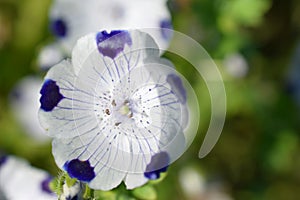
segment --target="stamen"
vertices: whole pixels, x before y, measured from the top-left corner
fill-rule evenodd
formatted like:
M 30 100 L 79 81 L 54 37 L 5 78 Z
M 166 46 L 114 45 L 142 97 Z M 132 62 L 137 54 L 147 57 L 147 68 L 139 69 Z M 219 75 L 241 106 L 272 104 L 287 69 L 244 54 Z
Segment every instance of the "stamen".
M 112 106 L 116 106 L 116 103 L 114 99 L 112 102 Z

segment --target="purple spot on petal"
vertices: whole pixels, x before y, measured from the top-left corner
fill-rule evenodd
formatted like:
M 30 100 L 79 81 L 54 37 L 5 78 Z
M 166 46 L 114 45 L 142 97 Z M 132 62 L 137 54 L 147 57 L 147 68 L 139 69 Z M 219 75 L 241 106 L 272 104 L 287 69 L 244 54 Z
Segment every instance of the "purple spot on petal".
M 108 33 L 105 31 L 99 32 L 96 36 L 96 40 L 99 52 L 105 56 L 107 56 L 113 59 L 122 51 L 124 50 L 124 48 L 125 44 L 130 45 L 132 44 L 132 41 L 130 35 L 127 31 L 123 31 L 117 30 L 116 31 L 112 31 L 109 33 Z
M 75 159 L 65 163 L 64 168 L 72 178 L 76 178 L 81 181 L 85 181 L 88 182 L 92 180 L 95 176 L 94 167 L 91 166 L 88 160 L 84 161 L 81 161 L 77 159 Z
M 41 105 L 41 109 L 42 109 L 47 112 L 52 111 L 57 104 L 64 98 L 62 94 L 60 94 L 59 89 L 59 88 L 56 84 L 56 82 L 50 79 L 47 79 L 44 83 L 40 92 L 41 96 L 40 101 Z
M 48 177 L 44 180 L 42 181 L 41 186 L 42 191 L 46 192 L 47 193 L 52 194 L 53 193 L 50 188 L 49 185 L 53 178 L 50 176 Z
M 177 75 L 173 74 L 169 74 L 167 77 L 167 82 L 170 84 L 171 88 L 171 89 L 177 97 L 182 104 L 186 103 L 186 97 L 187 99 L 186 91 L 182 83 L 182 80 Z
M 65 22 L 61 19 L 57 19 L 53 21 L 52 21 L 50 25 L 50 28 L 53 34 L 58 37 L 65 37 L 67 34 L 67 27 Z
M 4 163 L 5 165 L 6 160 L 7 162 L 8 157 L 6 156 L 0 156 L 0 168 Z
M 146 169 L 146 171 L 144 174 L 145 177 L 151 180 L 154 180 L 159 178 L 160 177 L 160 173 L 165 172 L 166 172 L 170 161 L 169 155 L 165 152 L 161 152 L 152 156 L 150 163 L 147 165 Z
M 173 28 L 171 21 L 172 20 L 166 19 L 164 21 L 163 19 L 160 23 L 161 33 L 164 39 L 169 40 L 170 40 L 173 34 L 172 30 Z

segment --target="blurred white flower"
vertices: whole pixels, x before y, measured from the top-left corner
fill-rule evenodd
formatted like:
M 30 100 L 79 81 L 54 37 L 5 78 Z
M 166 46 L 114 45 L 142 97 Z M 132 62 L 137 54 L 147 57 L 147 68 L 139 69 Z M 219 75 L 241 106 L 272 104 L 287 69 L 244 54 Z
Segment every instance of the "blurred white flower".
M 52 32 L 57 38 L 57 42 L 64 48 L 65 52 L 70 53 L 76 42 L 80 37 L 92 32 L 106 30 L 106 31 L 126 29 L 126 30 L 131 29 L 156 28 L 157 29 L 152 29 L 142 30 L 149 33 L 156 41 L 160 48 L 164 49 L 168 47 L 172 34 L 166 29 L 172 29 L 171 17 L 167 7 L 166 0 L 112 0 L 108 1 L 102 0 L 87 0 L 83 1 L 79 0 L 55 0 L 50 11 L 50 28 Z M 42 60 L 41 63 L 47 62 Z
M 232 76 L 236 78 L 242 78 L 246 76 L 248 72 L 249 68 L 248 64 L 244 57 L 241 54 L 237 53 L 236 54 L 232 54 L 228 55 L 224 58 L 223 64 L 227 72 L 228 73 Z
M 191 167 L 187 167 L 183 169 L 182 169 L 179 174 L 179 183 L 180 183 L 183 190 L 189 197 L 194 197 L 201 196 L 205 191 L 205 178 L 197 171 L 193 168 Z
M 41 126 L 38 119 L 39 101 L 40 96 L 39 91 L 42 85 L 43 81 L 41 78 L 29 76 L 20 80 L 13 89 L 10 95 L 10 106 L 16 119 L 21 125 L 24 129 L 24 132 L 30 136 L 37 141 L 42 142 L 49 141 L 50 138 L 45 134 L 45 130 Z
M 186 148 L 186 141 L 183 133 L 188 124 L 189 118 L 187 103 L 187 95 L 181 79 L 169 61 L 164 59 L 160 58 L 158 47 L 150 35 L 136 30 L 130 31 L 113 31 L 109 33 L 105 31 L 90 34 L 80 39 L 72 52 L 72 60 L 64 61 L 50 69 L 46 76 L 41 91 L 41 100 L 40 119 L 41 123 L 51 137 L 54 137 L 53 146 L 53 154 L 57 165 L 71 176 L 89 184 L 92 189 L 111 190 L 124 181 L 128 189 L 140 186 L 150 180 L 159 178 L 161 172 L 165 172 L 169 164 L 179 157 Z
M 66 55 L 61 48 L 59 44 L 55 43 L 53 43 L 42 48 L 38 56 L 37 61 L 38 66 L 44 71 L 48 70 L 49 68 L 63 60 L 66 56 Z
M 185 195 L 188 199 L 195 200 L 233 200 L 233 198 L 228 194 L 224 191 L 224 187 L 221 182 L 208 182 L 204 176 L 197 170 L 193 167 L 185 167 L 180 171 L 179 176 L 179 182 Z
M 51 192 L 48 185 L 52 178 L 48 173 L 40 169 L 35 168 L 30 166 L 28 162 L 22 159 L 12 156 L 0 157 L 0 191 L 2 191 L 4 197 L 8 200 L 57 200 L 57 196 Z

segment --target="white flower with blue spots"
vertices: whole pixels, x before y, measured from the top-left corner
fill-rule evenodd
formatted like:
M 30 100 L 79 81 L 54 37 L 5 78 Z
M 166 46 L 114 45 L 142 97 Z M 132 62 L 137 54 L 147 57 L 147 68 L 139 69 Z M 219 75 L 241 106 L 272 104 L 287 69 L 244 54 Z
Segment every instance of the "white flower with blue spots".
M 146 30 L 155 40 L 161 49 L 166 49 L 168 46 L 172 35 L 170 31 L 166 30 L 172 28 L 171 17 L 167 7 L 166 0 L 112 0 L 108 1 L 102 0 L 87 0 L 83 1 L 79 0 L 55 0 L 50 10 L 50 28 L 52 32 L 56 37 L 58 43 L 63 47 L 66 57 L 70 53 L 76 42 L 80 37 L 92 32 L 104 30 L 135 29 L 151 28 Z M 41 56 L 39 62 L 45 66 L 41 67 L 49 67 L 59 61 L 60 56 L 56 56 L 54 60 L 47 59 L 47 56 Z M 54 54 L 48 51 L 42 51 L 44 54 L 48 52 L 49 56 L 54 55 L 59 55 L 59 53 Z M 63 52 L 58 47 L 57 51 Z
M 161 172 L 165 172 L 169 164 L 177 159 L 185 151 L 187 143 L 184 133 L 188 125 L 189 113 L 187 105 L 187 94 L 182 81 L 172 65 L 168 60 L 160 58 L 158 47 L 150 35 L 136 30 L 130 31 L 117 31 L 92 33 L 80 39 L 73 50 L 72 55 L 72 60 L 66 60 L 51 68 L 47 74 L 42 88 L 40 101 L 41 105 L 39 114 L 41 124 L 53 139 L 53 154 L 57 165 L 71 176 L 89 184 L 92 189 L 109 190 L 116 187 L 124 180 L 128 190 L 143 185 L 149 180 L 159 178 Z
M 0 192 L 2 192 L 2 196 L 1 200 L 22 200 L 57 200 L 57 196 L 49 189 L 49 184 L 52 178 L 48 173 L 40 169 L 35 168 L 30 166 L 28 162 L 22 159 L 12 156 L 0 156 Z

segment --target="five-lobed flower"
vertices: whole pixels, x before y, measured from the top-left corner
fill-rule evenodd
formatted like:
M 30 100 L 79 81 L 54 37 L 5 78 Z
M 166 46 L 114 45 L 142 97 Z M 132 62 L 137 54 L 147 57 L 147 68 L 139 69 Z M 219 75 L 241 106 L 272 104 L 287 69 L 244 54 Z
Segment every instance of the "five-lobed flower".
M 159 178 L 161 172 L 166 171 L 168 165 L 179 157 L 186 148 L 186 144 L 184 132 L 188 125 L 189 114 L 187 104 L 187 95 L 181 79 L 172 65 L 168 60 L 160 58 L 158 46 L 149 34 L 136 30 L 129 31 L 117 31 L 92 33 L 81 38 L 77 43 L 72 52 L 72 59 L 63 61 L 49 70 L 45 78 L 44 84 L 41 90 L 41 108 L 39 114 L 41 123 L 53 140 L 53 154 L 57 165 L 72 177 L 88 183 L 90 187 L 94 189 L 109 190 L 116 187 L 123 181 L 129 190 L 142 185 L 149 180 Z

